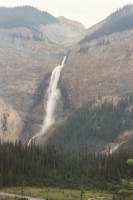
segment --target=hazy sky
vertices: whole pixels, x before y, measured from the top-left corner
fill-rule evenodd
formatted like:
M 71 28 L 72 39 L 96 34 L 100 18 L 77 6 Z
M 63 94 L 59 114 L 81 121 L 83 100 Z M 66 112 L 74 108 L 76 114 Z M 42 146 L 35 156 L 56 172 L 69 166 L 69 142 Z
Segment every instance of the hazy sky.
M 35 7 L 38 7 L 39 9 L 47 11 L 56 16 L 64 16 L 71 19 L 81 22 L 88 27 L 98 22 L 103 19 L 118 8 L 121 7 L 126 4 L 133 3 L 133 0 L 0 0 L 0 6 L 8 6 L 6 7 L 12 6 L 31 5 Z

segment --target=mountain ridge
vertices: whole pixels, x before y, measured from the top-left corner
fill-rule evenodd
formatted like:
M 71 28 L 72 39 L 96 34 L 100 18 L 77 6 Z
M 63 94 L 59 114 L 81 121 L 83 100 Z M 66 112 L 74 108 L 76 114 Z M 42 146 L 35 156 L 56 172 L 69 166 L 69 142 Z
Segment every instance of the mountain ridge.
M 122 8 L 119 9 L 110 15 L 104 20 L 100 22 L 101 26 L 97 28 L 97 30 L 93 32 L 94 33 L 88 35 L 80 42 L 81 44 L 86 42 L 90 42 L 92 40 L 98 39 L 98 38 L 112 34 L 118 32 L 120 32 L 132 29 L 133 27 L 132 16 L 133 18 L 133 5 L 131 4 L 132 5 L 127 5 Z M 93 26 L 98 26 L 99 23 L 95 25 Z
M 107 23 L 107 19 L 104 20 L 88 30 L 78 23 L 64 18 L 58 18 L 58 23 L 42 24 L 38 26 L 8 28 L 8 29 L 0 28 L 0 35 L 1 40 L 0 49 L 0 56 L 1 60 L 0 65 L 0 72 L 3 76 L 0 76 L 0 87 L 1 85 L 0 95 L 1 101 L 7 104 L 6 116 L 13 116 L 11 112 L 15 112 L 15 117 L 9 121 L 16 125 L 13 121 L 18 121 L 21 125 L 19 131 L 15 126 L 13 130 L 18 130 L 18 134 L 16 133 L 15 138 L 20 139 L 25 143 L 28 139 L 34 135 L 39 131 L 45 114 L 47 94 L 47 89 L 49 82 L 51 73 L 55 66 L 59 64 L 62 58 L 69 52 L 68 58 L 61 74 L 61 78 L 59 84 L 61 91 L 61 96 L 56 109 L 57 120 L 55 125 L 49 130 L 50 136 L 54 138 L 54 133 L 57 133 L 59 125 L 68 126 L 71 121 L 71 116 L 75 116 L 78 111 L 86 106 L 91 102 L 97 103 L 98 100 L 100 106 L 107 102 L 113 101 L 113 105 L 120 101 L 128 95 L 133 93 L 133 83 L 132 76 L 133 72 L 132 68 L 133 64 L 133 30 L 129 29 L 119 32 L 114 32 L 110 34 L 107 34 L 93 40 L 87 41 L 81 44 L 80 42 L 86 36 L 95 34 L 103 25 Z M 100 138 L 100 136 L 86 136 L 88 126 L 86 121 L 80 124 L 81 135 L 78 129 L 78 138 L 82 138 L 82 134 L 87 137 L 86 144 L 91 139 L 91 143 L 94 143 L 93 149 L 98 147 L 94 145 L 101 142 L 101 146 L 108 146 L 112 142 L 118 141 L 120 144 L 115 143 L 111 144 L 115 150 L 118 145 L 125 144 L 123 138 L 121 141 L 121 134 L 125 135 L 124 128 L 117 139 L 114 134 L 114 141 L 105 141 Z M 5 123 L 5 113 L 1 108 L 0 117 Z M 73 140 L 77 131 L 72 132 L 70 128 L 69 138 L 71 133 L 72 133 Z M 130 133 L 129 135 L 132 139 L 132 130 L 125 130 Z M 3 138 L 5 133 L 0 129 L 0 134 Z M 41 143 L 45 143 L 46 139 L 41 137 Z M 8 133 L 12 134 L 7 131 L 6 136 L 8 139 Z M 113 127 L 109 132 L 113 133 Z M 82 117 L 77 119 L 84 119 L 84 115 Z M 102 125 L 104 128 L 104 124 L 102 121 Z
M 100 28 L 107 24 L 108 17 L 101 22 L 91 28 L 87 32 L 86 40 L 83 42 L 79 42 L 72 50 L 67 61 L 66 65 L 63 69 L 61 81 L 62 95 L 65 90 L 65 98 L 67 101 L 67 106 L 68 110 L 72 110 L 76 111 L 81 109 L 90 102 L 96 103 L 98 99 L 102 99 L 99 105 L 101 106 L 105 103 L 110 101 L 114 103 L 118 98 L 118 103 L 122 99 L 127 97 L 133 94 L 133 78 L 132 80 L 133 72 L 133 47 L 132 43 L 133 39 L 133 32 L 132 21 L 128 30 L 127 26 L 120 31 L 117 32 L 110 28 L 108 34 L 101 33 L 100 37 L 92 37 L 97 36 L 98 30 L 105 30 Z M 86 133 L 86 137 L 92 138 L 86 140 L 89 145 L 91 141 L 92 146 L 96 149 L 98 144 L 102 144 L 102 148 L 104 145 L 108 148 L 114 144 L 110 144 L 110 142 L 101 141 L 101 137 L 93 135 L 88 135 L 92 133 L 86 131 L 90 129 L 86 129 L 87 126 L 88 125 L 83 123 L 80 128 L 74 129 L 76 131 L 70 130 L 71 137 L 73 138 L 70 140 L 74 141 L 75 135 L 82 140 L 82 136 Z M 117 21 L 117 18 L 121 12 L 122 20 L 125 16 L 126 18 L 125 22 L 130 15 L 129 23 L 132 19 L 133 10 L 131 5 L 131 14 L 125 13 L 130 7 L 125 7 L 117 13 L 118 15 L 114 17 L 113 13 L 113 23 Z M 55 131 L 57 135 L 57 141 L 59 138 L 59 142 L 63 141 L 63 132 L 67 133 L 69 125 L 72 125 L 71 120 L 68 119 L 68 124 L 63 127 L 59 128 L 60 135 Z M 132 130 L 128 130 L 131 134 L 129 138 L 121 143 L 114 147 L 118 150 L 125 141 L 125 146 L 129 144 L 133 144 L 133 134 Z M 113 130 L 113 124 L 106 132 Z M 119 141 L 119 138 L 115 138 L 113 142 Z M 86 117 L 83 115 L 80 121 Z M 68 138 L 66 134 L 66 141 L 68 141 Z M 108 27 L 115 27 L 113 25 Z M 102 127 L 102 124 L 98 125 Z M 107 126 L 105 123 L 103 126 Z M 81 136 L 79 130 L 81 130 Z M 78 126 L 77 124 L 74 126 Z
M 44 24 L 40 23 L 36 26 L 30 22 L 30 27 L 26 22 L 26 26 L 21 26 L 17 27 L 7 28 L 0 27 L 0 41 L 1 39 L 0 48 L 0 101 L 5 102 L 4 111 L 2 108 L 2 104 L 0 104 L 0 135 L 2 139 L 6 134 L 5 140 L 8 141 L 8 139 L 13 142 L 16 139 L 20 139 L 25 142 L 26 138 L 28 138 L 36 133 L 41 125 L 43 117 L 45 113 L 44 102 L 46 98 L 47 89 L 51 73 L 55 66 L 59 64 L 64 55 L 67 53 L 69 48 L 78 41 L 84 36 L 85 29 L 80 25 L 75 22 L 71 22 L 71 20 L 63 19 L 55 19 L 54 23 Z M 3 131 L 2 127 L 6 120 L 7 131 Z M 10 126 L 10 120 L 12 123 L 12 129 L 15 133 L 11 133 Z M 42 12 L 35 9 L 35 13 L 38 12 L 42 14 Z M 10 116 L 12 118 L 9 120 L 6 116 Z M 31 6 L 29 10 L 34 10 Z M 17 126 L 17 122 L 22 125 Z M 21 10 L 26 9 L 22 7 Z M 14 10 L 19 8 L 13 8 Z M 45 20 L 44 16 L 43 18 L 44 22 Z M 23 17 L 27 17 L 26 15 Z
M 0 7 L 0 28 L 5 28 L 22 27 L 26 27 L 37 26 L 41 24 L 45 25 L 47 24 L 54 23 L 58 23 L 58 19 L 53 16 L 47 12 L 38 10 L 39 9 L 29 6 L 24 6 L 22 7 L 15 7 L 11 8 L 7 7 Z

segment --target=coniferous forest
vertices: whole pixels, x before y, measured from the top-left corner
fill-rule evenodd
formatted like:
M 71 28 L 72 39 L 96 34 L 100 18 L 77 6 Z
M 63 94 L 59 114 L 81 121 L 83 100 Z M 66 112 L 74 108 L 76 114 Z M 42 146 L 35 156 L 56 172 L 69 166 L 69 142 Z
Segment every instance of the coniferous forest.
M 100 147 L 104 148 L 103 147 L 105 144 L 114 143 L 117 141 L 117 138 L 127 132 L 131 131 L 133 128 L 133 111 L 132 107 L 133 103 L 133 95 L 129 95 L 125 98 L 123 98 L 118 101 L 116 105 L 114 105 L 113 99 L 109 102 L 110 101 L 105 101 L 105 102 L 99 105 L 94 106 L 94 103 L 90 103 L 79 109 L 71 115 L 65 123 L 55 130 L 54 134 L 49 140 L 49 144 L 56 145 L 61 145 L 66 149 L 76 149 L 78 150 L 81 146 L 81 148 L 84 146 L 93 152 L 97 150 L 97 151 L 101 151 Z
M 32 185 L 39 186 L 53 186 L 77 188 L 84 184 L 87 187 L 98 187 L 102 189 L 106 189 L 114 184 L 119 182 L 122 179 L 128 179 L 133 178 L 133 167 L 127 165 L 127 160 L 133 157 L 133 148 L 132 143 L 127 145 L 124 147 L 113 153 L 109 151 L 104 152 L 92 151 L 89 147 L 89 142 L 93 136 L 104 139 L 108 142 L 112 142 L 122 133 L 132 129 L 133 125 L 132 120 L 133 112 L 132 108 L 133 98 L 131 95 L 126 98 L 122 99 L 114 106 L 113 102 L 106 102 L 99 106 L 91 106 L 89 105 L 77 111 L 74 115 L 70 116 L 69 120 L 62 126 L 57 129 L 55 134 L 46 145 L 40 147 L 34 144 L 30 146 L 24 145 L 20 142 L 12 143 L 0 143 L 0 186 L 19 186 L 23 185 L 32 186 Z
M 128 149 L 122 150 L 114 154 L 105 154 L 91 153 L 87 152 L 87 148 L 83 147 L 78 151 L 67 151 L 63 149 L 63 146 L 52 146 L 48 145 L 43 148 L 39 148 L 38 146 L 31 145 L 30 147 L 24 146 L 20 143 L 13 144 L 9 143 L 0 144 L 0 186 L 17 186 L 26 185 L 30 186 L 34 185 L 39 186 L 50 186 L 71 187 L 76 188 L 82 185 L 88 186 L 99 187 L 105 190 L 109 183 L 119 182 L 118 181 L 123 178 L 132 178 L 133 174 L 133 168 L 127 165 L 127 159 L 133 157 L 133 148 L 129 147 Z
M 109 16 L 100 28 L 93 33 L 85 37 L 81 42 L 81 44 L 85 42 L 90 42 L 91 40 L 98 39 L 103 36 L 112 34 L 118 32 L 116 33 L 121 32 L 127 30 L 129 30 L 133 28 L 133 23 L 131 19 L 132 19 L 133 14 L 132 12 L 133 6 L 129 5 L 127 5 L 120 9 L 119 9 Z

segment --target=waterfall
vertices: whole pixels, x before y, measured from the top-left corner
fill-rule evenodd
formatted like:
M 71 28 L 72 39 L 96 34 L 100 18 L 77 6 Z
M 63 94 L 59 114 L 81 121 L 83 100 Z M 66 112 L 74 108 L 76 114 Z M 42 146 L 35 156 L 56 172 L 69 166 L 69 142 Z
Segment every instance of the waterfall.
M 31 138 L 30 139 L 28 143 L 28 147 L 30 145 L 32 141 L 33 141 L 37 138 L 46 134 L 46 133 L 52 124 L 53 125 L 55 122 L 55 109 L 58 101 L 60 97 L 60 91 L 58 87 L 58 83 L 60 78 L 61 71 L 64 65 L 66 60 L 66 56 L 65 56 L 61 64 L 61 65 L 56 66 L 52 72 L 49 85 L 48 90 L 47 92 L 48 96 L 46 104 L 46 114 L 44 118 L 41 130 Z

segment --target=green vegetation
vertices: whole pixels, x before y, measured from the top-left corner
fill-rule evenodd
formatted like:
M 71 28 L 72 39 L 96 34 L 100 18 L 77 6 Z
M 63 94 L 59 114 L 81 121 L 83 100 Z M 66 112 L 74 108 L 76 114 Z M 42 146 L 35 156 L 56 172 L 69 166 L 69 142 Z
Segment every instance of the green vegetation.
M 65 124 L 58 129 L 54 137 L 50 140 L 48 144 L 43 147 L 41 147 L 34 145 L 29 146 L 18 143 L 13 144 L 11 143 L 0 143 L 0 186 L 2 191 L 45 198 L 51 200 L 89 200 L 87 199 L 95 200 L 99 199 L 108 200 L 116 199 L 121 200 L 124 195 L 125 200 L 130 200 L 132 197 L 133 191 L 133 185 L 132 181 L 133 177 L 133 169 L 132 165 L 133 151 L 133 147 L 131 146 L 122 149 L 114 153 L 109 152 L 105 153 L 90 152 L 90 146 L 88 142 L 92 140 L 93 137 L 98 137 L 112 143 L 120 134 L 133 128 L 133 108 L 132 110 L 133 97 L 131 96 L 121 100 L 115 107 L 112 99 L 112 103 L 106 102 L 98 107 L 91 104 L 79 110 L 73 115 L 68 120 Z M 125 179 L 131 180 L 129 181 L 125 181 Z
M 127 163 L 129 166 L 133 166 L 133 159 L 129 159 L 128 158 Z
M 115 153 L 100 153 L 90 152 L 90 146 L 89 141 L 93 141 L 93 137 L 109 142 L 113 142 L 120 134 L 133 128 L 133 112 L 132 108 L 133 98 L 131 96 L 122 100 L 115 106 L 111 103 L 106 102 L 98 107 L 89 105 L 79 110 L 73 115 L 69 119 L 66 124 L 59 128 L 48 144 L 43 147 L 39 147 L 35 145 L 25 146 L 20 143 L 13 144 L 11 143 L 0 143 L 0 186 L 19 186 L 23 185 L 30 186 L 45 186 L 67 188 L 80 188 L 85 186 L 87 190 L 91 188 L 109 189 L 112 190 L 117 183 L 123 178 L 133 178 L 133 167 L 128 166 L 127 161 L 132 162 L 128 159 L 133 157 L 133 150 L 132 145 Z
M 35 186 L 29 187 L 24 187 L 23 189 L 24 193 L 23 194 L 24 196 L 28 196 L 46 199 L 47 200 L 90 200 L 132 200 L 133 198 L 133 182 L 131 181 L 122 180 L 118 185 L 115 185 L 114 190 L 108 191 L 102 190 L 104 191 L 92 189 L 88 190 L 84 190 L 81 198 L 81 190 L 69 189 L 64 189 L 47 187 L 33 187 Z M 22 188 L 20 187 L 5 187 L 0 189 L 0 192 L 12 193 L 17 195 L 21 195 L 21 192 Z
M 133 103 L 133 98 L 130 94 L 129 97 L 120 100 L 116 106 L 113 105 L 113 99 L 112 97 L 112 102 L 106 102 L 104 103 L 100 106 L 94 106 L 90 104 L 85 106 L 78 110 L 72 115 L 69 118 L 66 123 L 65 123 L 61 126 L 55 131 L 54 135 L 49 142 L 50 144 L 54 145 L 59 144 L 63 146 L 63 148 L 68 149 L 74 149 L 78 148 L 78 149 L 83 146 L 88 149 L 88 152 L 91 148 L 94 149 L 94 145 L 100 146 L 99 145 L 99 141 L 107 143 L 114 142 L 116 142 L 116 138 L 120 135 L 126 131 L 132 130 L 133 128 L 133 109 L 129 109 L 132 107 Z M 98 143 L 92 143 L 92 141 L 96 141 Z M 100 97 L 99 100 L 100 102 Z
M 59 21 L 54 17 L 48 13 L 46 12 L 39 11 L 38 9 L 28 6 L 26 6 L 24 7 L 8 8 L 0 7 L 0 28 L 5 28 L 22 27 L 28 27 L 39 26 L 40 24 L 44 25 L 57 22 Z
M 117 185 L 115 185 L 114 190 L 109 191 L 92 189 L 86 190 L 85 187 L 82 193 L 82 189 L 78 190 L 79 189 L 63 189 L 55 187 L 54 188 L 48 187 L 25 187 L 23 188 L 24 194 L 24 196 L 30 196 L 34 197 L 43 198 L 47 200 L 91 200 L 132 200 L 133 196 L 133 182 L 125 180 L 123 180 Z M 12 193 L 17 195 L 21 195 L 22 188 L 20 187 L 10 187 L 6 188 L 6 187 L 0 189 L 0 192 Z
M 103 154 L 93 153 L 89 153 L 85 145 L 81 148 L 74 150 L 69 150 L 63 149 L 63 146 L 53 146 L 49 145 L 42 148 L 33 145 L 29 147 L 24 146 L 20 143 L 16 144 L 4 143 L 6 144 L 0 144 L 0 186 L 21 186 L 25 185 L 30 186 L 50 186 L 65 188 L 81 188 L 81 186 L 88 188 L 113 189 L 113 186 L 121 180 L 121 178 L 127 177 L 131 178 L 133 175 L 133 168 L 128 166 L 126 162 L 129 157 L 133 157 L 133 149 L 131 148 L 124 150 L 118 152 L 114 154 Z
M 113 200 L 132 200 L 133 198 L 133 181 L 122 180 L 120 184 L 116 186 L 116 190 L 113 195 Z
M 80 190 L 64 189 L 55 188 L 51 188 L 41 187 L 43 188 L 35 187 L 25 187 L 24 190 L 24 195 L 29 196 L 35 197 L 42 198 L 50 200 L 81 200 L 81 192 Z M 112 193 L 104 191 L 91 190 L 89 191 L 84 191 L 82 200 L 88 200 L 89 198 L 92 200 L 98 200 L 99 198 L 102 200 L 111 200 L 112 198 Z M 0 191 L 2 191 L 10 193 L 21 194 L 21 188 L 19 187 L 14 187 L 9 188 L 2 188 Z

